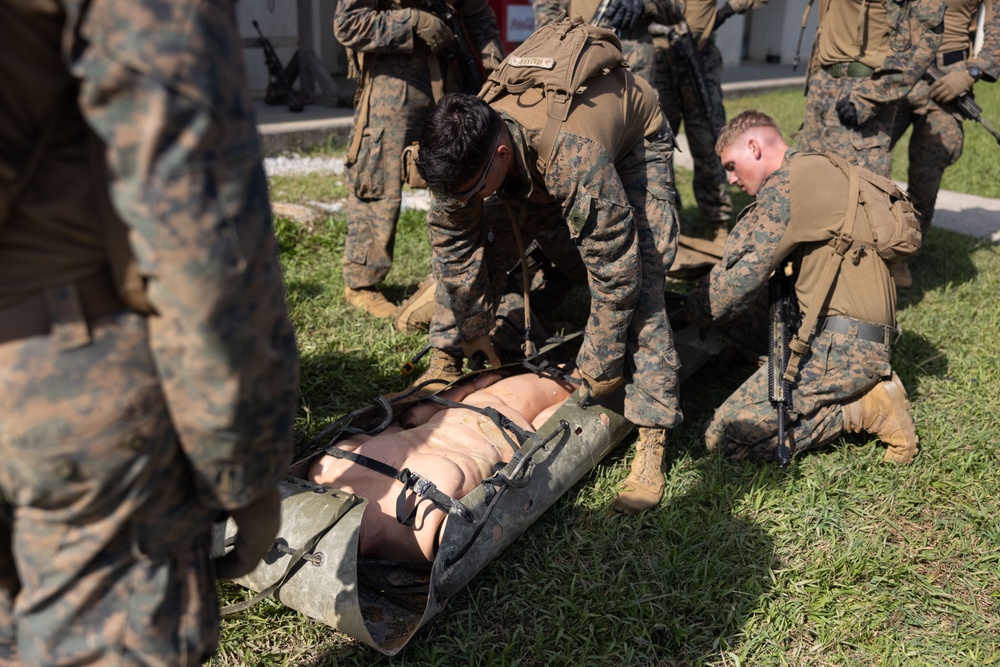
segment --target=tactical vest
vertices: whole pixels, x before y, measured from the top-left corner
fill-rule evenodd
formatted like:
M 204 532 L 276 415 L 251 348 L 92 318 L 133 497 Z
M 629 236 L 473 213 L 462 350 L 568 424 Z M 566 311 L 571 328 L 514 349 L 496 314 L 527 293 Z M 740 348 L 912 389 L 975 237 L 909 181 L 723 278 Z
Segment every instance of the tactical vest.
M 785 378 L 794 381 L 802 357 L 809 348 L 816 324 L 822 315 L 835 314 L 873 323 L 895 326 L 895 291 L 886 264 L 902 260 L 915 254 L 921 246 L 920 223 L 907 195 L 890 180 L 854 166 L 838 156 L 830 154 L 806 153 L 793 156 L 789 165 L 791 233 L 783 237 L 776 256 L 784 257 L 788 247 L 804 240 L 815 242 L 797 260 L 799 275 L 795 287 L 805 317 L 790 347 L 792 352 Z M 847 180 L 846 190 L 837 186 Z
M 9 53 L 17 53 L 17 58 L 0 57 L 0 116 L 0 310 L 57 285 L 71 284 L 99 272 L 111 270 L 121 299 L 136 312 L 150 312 L 144 284 L 127 239 L 128 229 L 111 206 L 104 146 L 85 123 L 76 101 L 80 87 L 68 72 L 60 50 L 65 17 L 54 0 L 35 0 L 29 10 L 10 14 L 0 24 L 0 42 Z

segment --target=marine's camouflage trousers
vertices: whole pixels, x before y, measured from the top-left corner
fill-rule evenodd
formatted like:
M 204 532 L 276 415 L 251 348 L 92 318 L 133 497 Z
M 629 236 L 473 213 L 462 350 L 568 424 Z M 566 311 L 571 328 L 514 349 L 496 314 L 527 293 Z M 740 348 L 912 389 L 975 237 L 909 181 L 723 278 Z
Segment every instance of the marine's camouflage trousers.
M 956 162 L 962 154 L 964 139 L 962 118 L 959 112 L 953 108 L 944 108 L 929 98 L 929 85 L 923 79 L 910 91 L 895 117 L 892 133 L 893 147 L 911 124 L 913 129 L 908 146 L 908 193 L 921 218 L 922 230 L 925 236 L 931 227 L 937 197 L 945 169 Z M 948 70 L 965 67 L 962 63 L 944 68 Z
M 844 425 L 841 406 L 859 397 L 875 384 L 891 375 L 888 346 L 839 333 L 821 332 L 814 339 L 801 367 L 798 381 L 792 385 L 791 408 L 785 426 L 794 439 L 793 453 L 821 446 L 834 440 L 842 434 Z M 707 449 L 735 459 L 776 460 L 778 426 L 776 409 L 769 401 L 768 367 L 765 363 L 716 410 L 705 431 Z
M 799 147 L 802 151 L 834 153 L 855 164 L 885 177 L 891 177 L 891 162 L 890 143 L 893 120 L 900 103 L 896 102 L 877 106 L 874 118 L 857 127 L 848 127 L 841 122 L 835 108 L 838 101 L 851 95 L 857 85 L 869 79 L 847 76 L 836 78 L 819 68 L 810 76 L 806 104 L 806 114 L 798 136 Z
M 434 106 L 429 75 L 425 58 L 398 55 L 375 55 L 368 85 L 370 89 L 368 122 L 364 128 L 358 127 L 363 104 L 356 104 L 353 133 L 363 132 L 357 161 L 346 167 L 346 180 L 349 191 L 347 207 L 348 229 L 343 260 L 343 276 L 346 285 L 354 289 L 374 286 L 384 279 L 392 266 L 396 226 L 400 211 L 403 179 L 401 158 L 404 147 L 418 140 L 423 123 Z M 358 100 L 363 101 L 365 92 L 359 91 Z
M 60 350 L 53 335 L 36 336 L 0 344 L 0 482 L 4 500 L 0 513 L 0 614 L 8 655 L 16 639 L 18 665 L 77 664 L 124 665 L 198 665 L 217 647 L 218 617 L 214 572 L 207 552 L 211 515 L 197 500 L 193 475 L 174 432 L 148 347 L 146 318 L 124 313 L 100 319 L 91 326 L 91 343 L 74 349 Z
M 622 51 L 629 68 L 635 75 L 640 76 L 655 87 L 654 80 L 655 76 L 653 43 L 649 40 L 622 39 Z
M 705 82 L 710 98 L 711 109 L 707 111 L 703 108 L 685 64 L 670 47 L 669 38 L 657 35 L 654 39 L 655 84 L 663 111 L 674 133 L 678 134 L 682 121 L 694 165 L 694 194 L 702 219 L 710 224 L 729 223 L 732 215 L 733 205 L 727 189 L 728 178 L 715 149 L 716 131 L 726 123 L 721 84 L 722 58 L 719 50 L 713 42 L 708 42 L 697 54 L 705 76 Z

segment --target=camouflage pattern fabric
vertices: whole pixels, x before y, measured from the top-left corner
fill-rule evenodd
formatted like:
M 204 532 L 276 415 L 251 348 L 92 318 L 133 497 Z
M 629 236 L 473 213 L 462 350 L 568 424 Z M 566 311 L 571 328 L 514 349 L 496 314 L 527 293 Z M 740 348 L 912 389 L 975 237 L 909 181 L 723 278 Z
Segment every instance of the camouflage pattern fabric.
M 0 409 L 4 415 L 0 445 L 0 483 L 14 507 L 12 541 L 19 577 L 15 623 L 19 662 L 26 665 L 68 664 L 91 659 L 104 664 L 151 664 L 196 665 L 215 651 L 217 636 L 217 604 L 212 569 L 208 556 L 208 533 L 213 514 L 192 492 L 196 481 L 173 427 L 149 346 L 146 318 L 127 313 L 92 324 L 92 344 L 63 352 L 52 336 L 39 336 L 0 345 L 0 367 L 10 370 L 0 375 Z
M 36 665 L 85 663 L 197 665 L 213 652 L 218 637 L 213 568 L 205 544 L 211 521 L 272 491 L 289 466 L 297 383 L 296 347 L 285 301 L 252 102 L 246 88 L 241 45 L 230 0 L 112 0 L 100 3 L 37 0 L 0 5 L 0 27 L 32 40 L 31 63 L 51 62 L 49 73 L 30 82 L 34 92 L 7 75 L 0 77 L 6 112 L 25 127 L 4 123 L 4 158 L 27 155 L 52 111 L 51 90 L 67 88 L 80 105 L 62 110 L 95 131 L 112 178 L 98 183 L 104 164 L 62 160 L 90 140 L 84 131 L 59 135 L 60 150 L 46 151 L 38 175 L 57 168 L 69 182 L 108 190 L 125 225 L 156 316 L 146 317 L 123 311 L 103 318 L 51 317 L 50 332 L 3 340 L 0 344 L 0 479 L 6 503 L 0 543 L 0 620 L 12 618 L 21 663 Z M 82 275 L 108 271 L 108 259 L 53 241 L 88 228 L 64 229 L 68 221 L 53 214 L 65 192 L 34 178 L 0 220 L 0 229 L 34 243 L 53 240 L 46 262 L 77 262 Z M 25 304 L 53 294 L 77 294 L 74 284 L 54 278 L 21 287 Z M 67 326 L 83 335 L 70 347 L 61 335 Z M 80 239 L 90 250 L 95 239 Z
M 897 26 L 887 37 L 889 54 L 870 77 L 833 76 L 821 67 L 815 54 L 811 60 L 806 92 L 806 115 L 798 137 L 799 148 L 805 151 L 831 152 L 885 177 L 891 177 L 891 155 L 889 151 L 893 120 L 901 101 L 933 62 L 941 37 L 941 26 L 945 8 L 944 0 L 910 0 L 903 2 L 880 0 L 886 7 L 890 26 Z M 847 126 L 841 122 L 835 107 L 841 99 L 849 99 L 857 111 L 859 126 Z M 861 13 L 865 3 L 852 0 Z M 884 49 L 887 45 L 874 45 L 872 51 Z M 822 32 L 826 27 L 822 19 L 817 32 Z M 841 50 L 848 51 L 857 46 L 844 45 Z
M 891 148 L 912 124 L 913 129 L 908 146 L 908 193 L 921 218 L 921 226 L 925 238 L 931 226 L 937 197 L 945 169 L 956 162 L 961 155 L 964 142 L 964 134 L 961 114 L 950 103 L 946 109 L 930 98 L 927 81 L 920 81 L 910 92 L 901 104 L 893 123 Z M 965 64 L 961 63 L 941 69 L 947 70 L 964 69 Z
M 627 31 L 620 31 L 619 37 L 623 54 L 632 72 L 654 85 L 656 76 L 653 44 L 648 28 L 650 22 L 671 23 L 680 13 L 677 0 L 648 0 L 645 4 L 646 8 L 645 13 L 634 28 Z M 532 3 L 536 28 L 555 22 L 562 15 L 569 12 L 570 6 L 569 0 L 536 0 Z M 592 15 L 583 17 L 585 21 L 590 21 Z M 594 3 L 595 9 L 599 3 Z
M 422 124 L 434 105 L 428 61 L 429 51 L 420 39 L 414 36 L 410 7 L 419 7 L 418 2 L 387 9 L 373 0 L 345 0 L 337 3 L 334 24 L 335 37 L 346 47 L 360 54 L 362 59 L 361 76 L 356 97 L 351 144 L 361 132 L 360 147 L 357 159 L 346 165 L 348 230 L 343 260 L 343 274 L 346 285 L 353 289 L 371 287 L 383 281 L 392 266 L 395 232 L 400 210 L 403 180 L 401 158 L 404 147 L 418 140 Z M 482 57 L 495 52 L 498 61 L 502 53 L 496 17 L 486 0 L 461 0 L 454 5 L 461 15 L 468 33 Z
M 654 39 L 655 70 L 654 79 L 662 108 L 674 134 L 680 132 L 682 120 L 694 165 L 694 194 L 702 219 L 710 224 L 728 226 L 732 216 L 733 206 L 728 190 L 728 178 L 715 151 L 716 133 L 712 126 L 721 128 L 726 122 L 721 81 L 723 63 L 721 53 L 712 39 L 695 53 L 701 65 L 712 108 L 706 112 L 700 101 L 683 60 L 672 51 L 668 37 L 658 36 Z
M 844 211 L 803 219 L 793 218 L 791 165 L 797 154 L 790 149 L 781 167 L 763 182 L 755 203 L 744 211 L 726 242 L 723 259 L 688 297 L 686 309 L 689 321 L 701 325 L 718 324 L 724 330 L 757 322 L 764 335 L 768 326 L 766 284 L 773 271 L 787 258 L 794 259 L 796 267 L 796 295 L 802 309 L 826 295 L 804 291 L 798 277 L 812 275 L 828 261 L 823 229 L 839 229 Z M 844 334 L 821 332 L 814 337 L 802 363 L 797 381 L 792 384 L 792 408 L 789 419 L 798 451 L 827 443 L 841 434 L 843 422 L 839 406 L 891 374 L 889 347 Z M 760 368 L 717 409 L 704 434 L 709 449 L 739 458 L 775 459 L 777 424 L 776 411 L 768 400 L 767 365 Z M 866 271 L 866 262 L 872 262 L 882 272 L 883 295 L 872 289 L 879 281 L 865 281 L 866 299 L 885 308 L 895 302 L 886 265 L 877 256 L 863 261 L 855 271 Z M 745 332 L 736 331 L 736 338 L 753 349 L 760 348 L 760 339 L 751 341 Z M 842 178 L 843 197 L 839 191 L 827 193 L 834 199 L 846 201 L 847 180 Z M 846 291 L 859 280 L 846 278 L 833 289 Z M 853 303 L 859 299 L 851 298 L 829 299 L 835 303 Z M 871 312 L 880 310 L 860 303 L 856 307 Z M 845 316 L 861 319 L 856 312 L 843 312 Z M 798 195 L 812 199 L 807 191 Z M 855 228 L 860 237 L 863 229 Z
M 672 160 L 673 138 L 665 122 L 659 134 L 636 144 L 616 165 L 604 149 L 586 137 L 561 132 L 542 183 L 531 178 L 539 132 L 525 132 L 516 121 L 501 112 L 513 140 L 516 161 L 524 184 L 517 193 L 499 192 L 484 202 L 476 198 L 467 203 L 435 198 L 428 218 L 436 275 L 441 279 L 430 341 L 435 348 L 458 352 L 461 338 L 471 339 L 490 332 L 506 271 L 517 259 L 507 205 L 518 219 L 525 243 L 553 225 L 568 225 L 588 272 L 592 304 L 585 339 L 577 361 L 582 370 L 598 380 L 624 375 L 632 380 L 626 390 L 626 417 L 638 425 L 671 428 L 682 420 L 677 400 L 677 358 L 663 300 L 665 270 L 674 259 L 678 232 L 674 201 Z
M 785 425 L 794 438 L 793 453 L 821 446 L 838 438 L 843 432 L 843 414 L 841 405 L 854 400 L 891 373 L 888 346 L 837 333 L 822 332 L 815 337 L 801 368 L 798 381 L 791 388 L 791 409 Z M 716 410 L 705 430 L 705 441 L 709 450 L 732 458 L 772 461 L 777 460 L 777 412 L 768 399 L 768 367 L 764 364 Z
M 921 80 L 908 93 L 897 114 L 892 131 L 892 146 L 912 124 L 913 130 L 908 147 L 908 192 L 914 205 L 921 216 L 923 231 L 926 235 L 932 223 L 935 206 L 944 170 L 961 157 L 964 141 L 963 117 L 953 104 L 941 105 L 930 99 L 928 82 Z M 985 80 L 994 82 L 1000 73 L 1000 20 L 1000 0 L 985 0 L 992 3 L 993 20 L 986 23 L 982 49 L 977 56 L 948 65 L 938 62 L 942 70 L 947 72 L 964 70 L 973 65 L 979 67 Z M 952 19 L 950 10 L 946 15 L 943 42 L 958 47 L 971 48 L 967 27 Z M 979 0 L 949 0 L 949 8 L 966 10 L 957 14 L 961 16 L 974 15 L 983 2 Z

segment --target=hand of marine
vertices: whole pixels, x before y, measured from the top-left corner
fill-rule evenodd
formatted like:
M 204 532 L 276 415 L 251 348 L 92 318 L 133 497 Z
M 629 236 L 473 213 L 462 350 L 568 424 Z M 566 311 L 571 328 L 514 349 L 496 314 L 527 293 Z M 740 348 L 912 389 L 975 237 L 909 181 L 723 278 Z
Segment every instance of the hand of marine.
M 620 30 L 634 28 L 644 13 L 644 5 L 642 0 L 617 0 L 608 13 L 607 20 L 611 26 Z
M 622 386 L 625 381 L 624 377 L 620 376 L 615 377 L 604 380 L 597 380 L 585 373 L 580 372 L 589 389 L 591 398 L 597 399 L 610 394 L 614 392 Z
M 471 339 L 463 339 L 462 345 L 464 356 L 471 361 L 475 355 L 480 354 L 484 355 L 490 366 L 494 368 L 499 368 L 502 364 L 489 335 L 485 334 Z
M 843 125 L 850 127 L 858 127 L 860 123 L 858 112 L 853 102 L 848 98 L 843 98 L 836 103 L 836 111 L 839 118 Z
M 445 47 L 454 39 L 454 35 L 445 22 L 432 13 L 416 9 L 411 9 L 415 34 L 427 44 L 432 52 L 436 53 Z
M 942 104 L 950 102 L 962 95 L 972 90 L 975 80 L 967 71 L 963 69 L 949 72 L 939 79 L 929 85 L 930 96 L 934 101 Z
M 221 579 L 232 579 L 240 577 L 252 571 L 272 547 L 280 527 L 280 493 L 275 489 L 257 498 L 246 507 L 229 512 L 238 527 L 234 548 L 225 555 L 215 560 L 216 576 Z

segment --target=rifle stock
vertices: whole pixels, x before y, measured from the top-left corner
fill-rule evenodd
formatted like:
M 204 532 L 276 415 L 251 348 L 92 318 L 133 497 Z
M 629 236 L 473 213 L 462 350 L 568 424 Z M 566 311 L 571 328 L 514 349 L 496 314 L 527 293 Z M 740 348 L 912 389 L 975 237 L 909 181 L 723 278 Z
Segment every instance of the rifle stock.
M 446 23 L 454 35 L 453 41 L 438 54 L 448 63 L 455 63 L 460 81 L 459 86 L 460 92 L 472 94 L 478 93 L 486 79 L 480 60 L 474 53 L 473 47 L 461 17 L 455 9 L 448 4 L 446 0 L 424 0 L 425 5 L 429 11 Z
M 968 119 L 975 120 L 984 128 L 996 139 L 998 144 L 1000 144 L 1000 133 L 992 127 L 982 116 L 982 109 L 967 92 L 954 100 L 955 105 L 963 116 Z M 925 78 L 932 83 L 942 78 L 946 74 L 938 65 L 932 64 L 928 68 Z
M 265 58 L 265 63 L 268 69 L 271 81 L 269 88 L 272 83 L 285 93 L 288 110 L 294 112 L 301 112 L 303 108 L 303 103 L 293 89 L 288 79 L 284 68 L 269 39 L 264 36 L 257 21 L 253 19 L 252 23 L 258 34 Z

